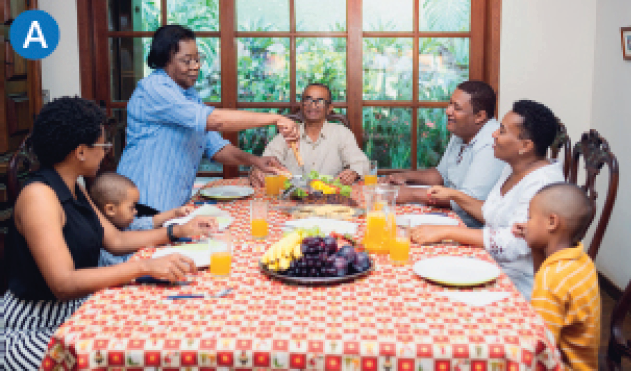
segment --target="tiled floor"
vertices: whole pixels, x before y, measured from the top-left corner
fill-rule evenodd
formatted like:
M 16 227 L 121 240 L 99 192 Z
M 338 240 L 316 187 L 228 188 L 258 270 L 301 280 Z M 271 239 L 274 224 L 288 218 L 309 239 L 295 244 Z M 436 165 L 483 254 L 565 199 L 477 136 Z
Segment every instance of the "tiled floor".
M 610 325 L 611 316 L 615 302 L 612 297 L 608 295 L 606 291 L 602 289 L 602 284 L 601 286 L 601 301 L 602 305 L 601 332 L 601 337 L 599 357 L 599 366 L 600 370 L 607 370 L 605 361 L 607 353 L 607 349 L 610 333 L 609 325 Z M 626 339 L 631 339 L 631 315 L 627 314 L 624 324 L 623 331 Z M 623 359 L 622 370 L 631 370 L 631 361 Z

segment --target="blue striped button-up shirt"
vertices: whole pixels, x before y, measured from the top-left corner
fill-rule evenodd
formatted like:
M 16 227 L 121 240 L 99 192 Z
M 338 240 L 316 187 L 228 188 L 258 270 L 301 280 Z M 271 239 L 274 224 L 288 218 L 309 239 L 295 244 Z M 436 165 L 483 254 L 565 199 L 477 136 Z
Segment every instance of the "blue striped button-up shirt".
M 206 132 L 206 120 L 214 108 L 204 105 L 195 88 L 183 89 L 160 68 L 139 82 L 127 105 L 127 115 L 126 144 L 117 171 L 131 179 L 139 189 L 140 195 L 139 202 L 163 212 L 183 205 L 190 197 L 199 164 L 204 153 L 210 158 L 229 143 L 216 132 Z

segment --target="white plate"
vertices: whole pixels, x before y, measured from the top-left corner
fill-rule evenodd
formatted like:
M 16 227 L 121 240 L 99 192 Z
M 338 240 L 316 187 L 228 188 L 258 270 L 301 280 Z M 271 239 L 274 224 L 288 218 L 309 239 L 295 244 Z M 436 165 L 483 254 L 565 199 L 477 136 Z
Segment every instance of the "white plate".
M 250 187 L 246 186 L 223 186 L 207 188 L 200 190 L 200 195 L 210 198 L 221 199 L 234 199 L 247 197 L 254 194 L 254 189 Z
M 447 256 L 428 258 L 416 262 L 413 267 L 414 273 L 428 280 L 442 284 L 452 286 L 477 286 L 496 279 L 500 274 L 500 270 L 497 266 L 485 261 L 474 258 Z
M 460 225 L 456 219 L 445 216 L 428 214 L 404 214 L 406 215 L 397 216 L 396 221 L 398 225 L 402 224 L 406 224 L 405 221 L 409 218 L 411 227 L 414 227 L 420 225 L 451 225 L 455 226 Z
M 211 240 L 207 243 L 188 244 L 175 247 L 166 247 L 158 249 L 153 255 L 152 258 L 157 258 L 169 255 L 175 253 L 179 253 L 192 259 L 195 263 L 197 268 L 202 268 L 210 266 L 210 256 L 212 252 L 218 251 L 223 251 L 225 244 L 219 241 Z
M 357 231 L 358 225 L 351 222 L 333 219 L 321 218 L 304 218 L 306 219 L 290 220 L 285 223 L 285 229 L 305 228 L 306 229 L 318 226 L 323 234 L 327 234 L 334 232 L 342 234 L 348 233 L 354 236 Z
M 195 210 L 187 216 L 179 218 L 172 219 L 164 223 L 162 227 L 166 227 L 171 224 L 177 224 L 179 225 L 188 223 L 192 219 L 197 216 L 211 216 L 216 218 L 218 225 L 218 231 L 222 231 L 226 229 L 234 220 L 234 218 L 230 216 L 230 213 L 211 205 L 203 205 Z

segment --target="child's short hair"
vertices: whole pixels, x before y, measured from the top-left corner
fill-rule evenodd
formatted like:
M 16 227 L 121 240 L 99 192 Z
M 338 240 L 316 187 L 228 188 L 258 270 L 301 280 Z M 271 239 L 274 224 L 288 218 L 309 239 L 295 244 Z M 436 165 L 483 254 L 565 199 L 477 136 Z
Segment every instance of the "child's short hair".
M 90 196 L 97 207 L 101 210 L 103 210 L 106 204 L 110 204 L 119 205 L 127 196 L 127 191 L 131 188 L 136 188 L 136 185 L 127 177 L 114 172 L 107 172 L 98 176 L 93 183 L 89 191 Z
M 577 244 L 583 237 L 593 217 L 593 209 L 592 204 L 584 191 L 576 185 L 564 182 L 557 182 L 545 186 L 535 194 L 543 199 L 542 207 L 549 212 L 558 215 L 566 221 L 569 230 L 571 234 L 573 244 Z

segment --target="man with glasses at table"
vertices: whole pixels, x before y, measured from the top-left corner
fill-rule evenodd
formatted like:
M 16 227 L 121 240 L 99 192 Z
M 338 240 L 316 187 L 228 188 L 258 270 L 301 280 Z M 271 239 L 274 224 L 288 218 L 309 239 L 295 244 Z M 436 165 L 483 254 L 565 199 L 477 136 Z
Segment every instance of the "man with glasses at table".
M 305 172 L 316 171 L 320 174 L 338 177 L 344 185 L 349 185 L 369 171 L 369 161 L 367 157 L 358 146 L 355 137 L 351 131 L 343 125 L 326 122 L 326 116 L 331 113 L 333 108 L 331 105 L 332 97 L 330 89 L 326 85 L 318 83 L 311 83 L 304 90 L 301 97 L 301 109 L 304 122 L 299 129 L 299 150 L 304 162 Z M 272 156 L 278 159 L 292 174 L 301 174 L 301 170 L 293 152 L 281 135 L 277 135 L 267 146 L 264 151 L 263 156 Z M 264 185 L 264 171 L 259 168 L 253 167 L 249 177 L 252 185 L 259 187 Z
M 505 164 L 494 156 L 492 133 L 499 128 L 499 123 L 494 117 L 496 102 L 496 95 L 491 86 L 481 81 L 465 81 L 457 86 L 451 97 L 446 111 L 447 119 L 447 129 L 452 135 L 441 161 L 435 168 L 391 174 L 382 181 L 400 185 L 410 184 L 425 185 L 440 185 L 459 190 L 479 200 L 485 200 L 493 187 L 497 182 Z M 427 188 L 415 189 L 411 187 L 400 187 L 397 199 L 398 203 L 417 203 L 430 204 L 441 207 L 452 208 L 469 228 L 480 228 L 484 224 L 468 214 L 454 202 L 433 204 L 427 195 Z
M 140 203 L 162 212 L 183 205 L 190 197 L 199 164 L 204 154 L 214 161 L 227 165 L 247 165 L 259 167 L 270 173 L 283 169 L 280 163 L 272 157 L 258 157 L 238 149 L 220 136 L 216 131 L 239 131 L 250 128 L 275 124 L 286 140 L 298 140 L 297 124 L 280 115 L 214 108 L 205 105 L 194 87 L 199 75 L 202 58 L 198 50 L 194 33 L 190 29 L 177 25 L 167 25 L 159 28 L 154 34 L 148 59 L 148 66 L 155 70 L 147 77 L 139 81 L 127 105 L 127 117 L 126 144 L 117 171 L 132 180 L 140 191 Z

